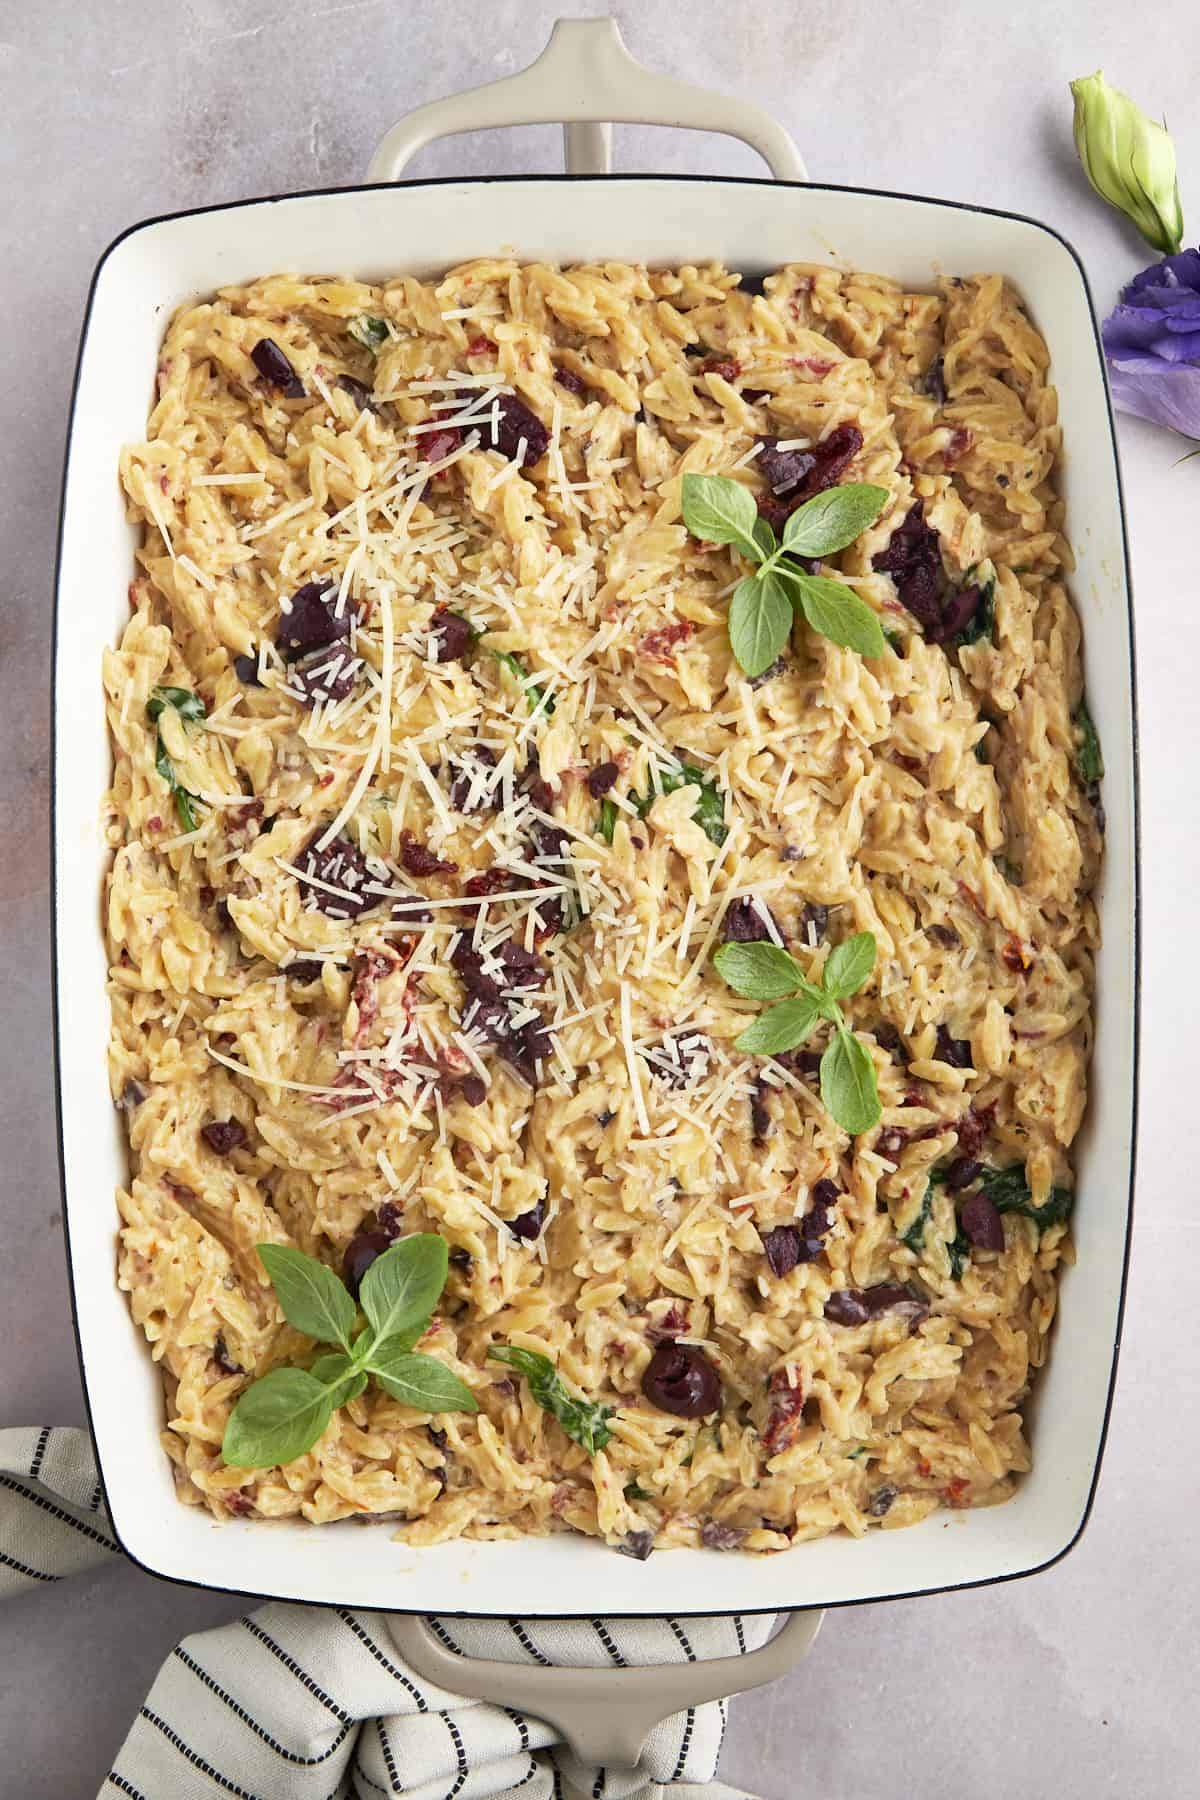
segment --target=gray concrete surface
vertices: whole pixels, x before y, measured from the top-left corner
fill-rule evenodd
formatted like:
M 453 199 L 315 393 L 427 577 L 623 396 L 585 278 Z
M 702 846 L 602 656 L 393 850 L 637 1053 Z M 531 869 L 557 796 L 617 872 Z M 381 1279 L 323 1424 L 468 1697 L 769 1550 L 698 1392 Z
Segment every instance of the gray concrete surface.
M 463 0 L 449 8 L 384 0 L 47 1 L 31 9 L 0 3 L 1 556 L 0 561 L 0 942 L 5 1030 L 0 1038 L 0 1423 L 83 1420 L 68 1309 L 54 1143 L 47 951 L 49 620 L 60 461 L 78 326 L 90 269 L 112 235 L 144 215 L 241 196 L 359 179 L 377 136 L 407 107 L 522 66 L 541 48 L 556 12 L 587 12 L 565 0 Z M 1139 1209 L 1121 1378 L 1099 1501 L 1082 1546 L 1047 1576 L 986 1591 L 834 1614 L 811 1661 L 790 1680 L 735 1704 L 722 1772 L 772 1800 L 896 1800 L 918 1789 L 926 1800 L 984 1800 L 1012 1792 L 1064 1800 L 1195 1793 L 1188 1704 L 1198 1608 L 1195 1282 L 1198 1235 L 1190 1119 L 1200 1078 L 1194 896 L 1200 874 L 1194 782 L 1197 463 L 1177 466 L 1180 443 L 1128 421 L 1120 427 L 1135 561 L 1143 726 L 1146 1040 Z M 1001 10 L 960 0 L 890 9 L 864 0 L 760 0 L 755 8 L 650 0 L 620 9 L 629 43 L 647 62 L 705 84 L 755 97 L 792 127 L 816 178 L 980 200 L 1046 217 L 1079 245 L 1102 302 L 1147 258 L 1134 236 L 1090 198 L 1070 155 L 1068 79 L 1098 66 L 1173 126 L 1194 235 L 1200 224 L 1200 123 L 1194 103 L 1200 16 L 1182 0 L 1140 10 L 1111 0 L 1012 0 Z M 74 1586 L 39 1592 L 0 1610 L 0 1794 L 68 1800 L 93 1794 L 162 1657 L 178 1636 L 234 1614 L 237 1602 L 164 1586 L 125 1566 Z M 558 134 L 550 128 L 454 141 L 422 153 L 414 174 L 556 167 Z M 636 130 L 619 138 L 619 167 L 752 172 L 749 153 L 707 140 Z

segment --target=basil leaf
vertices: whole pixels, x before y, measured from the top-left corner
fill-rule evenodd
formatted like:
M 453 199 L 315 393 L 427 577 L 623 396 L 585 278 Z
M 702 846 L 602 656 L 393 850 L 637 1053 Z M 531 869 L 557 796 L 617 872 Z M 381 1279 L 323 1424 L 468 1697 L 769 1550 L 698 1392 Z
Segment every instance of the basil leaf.
M 819 1004 L 810 994 L 804 994 L 771 1007 L 742 1031 L 734 1041 L 734 1048 L 744 1053 L 758 1055 L 776 1055 L 788 1051 L 807 1039 L 821 1014 Z
M 845 1027 L 840 1026 L 822 1058 L 820 1069 L 821 1097 L 827 1110 L 838 1124 L 853 1137 L 874 1127 L 881 1115 L 873 1061 L 862 1042 Z
M 147 705 L 146 712 L 151 721 L 157 721 L 167 706 L 174 708 L 185 721 L 193 722 L 206 718 L 206 708 L 202 699 L 194 691 L 172 686 L 156 686 Z
M 521 687 L 531 711 L 536 714 L 540 709 L 548 716 L 554 713 L 555 707 L 554 699 L 528 675 L 520 658 L 513 653 L 489 648 L 491 654 Z
M 286 1318 L 298 1330 L 319 1342 L 337 1343 L 348 1350 L 356 1315 L 355 1304 L 338 1276 L 322 1262 L 294 1248 L 267 1243 L 256 1247 Z
M 471 1389 L 449 1368 L 436 1357 L 398 1350 L 384 1344 L 371 1361 L 372 1372 L 392 1398 L 417 1410 L 430 1413 L 455 1412 L 475 1413 L 480 1409 Z
M 713 956 L 714 965 L 724 981 L 741 996 L 757 999 L 775 999 L 794 994 L 799 988 L 810 987 L 805 972 L 798 960 L 785 950 L 769 942 L 738 943 L 731 942 L 722 945 Z
M 376 355 L 380 348 L 392 336 L 387 319 L 362 314 L 350 321 L 346 328 L 347 334 Z
M 791 583 L 797 603 L 811 628 L 836 643 L 868 657 L 884 655 L 885 641 L 879 619 L 872 609 L 850 587 L 826 577 L 808 575 L 781 563 L 779 573 Z
M 783 550 L 795 556 L 814 557 L 829 556 L 848 545 L 877 520 L 888 498 L 888 491 L 881 487 L 863 483 L 852 483 L 834 487 L 813 496 L 788 516 L 782 539 Z
M 344 1405 L 361 1394 L 367 1385 L 367 1375 L 357 1365 L 352 1357 L 342 1352 L 334 1352 L 318 1358 L 312 1365 L 309 1372 L 327 1388 L 332 1408 L 336 1408 Z
M 724 801 L 719 789 L 701 770 L 688 763 L 682 763 L 678 769 L 665 771 L 660 776 L 660 793 L 670 794 L 685 786 L 696 786 L 699 790 L 699 798 L 693 813 L 694 822 L 699 823 L 711 841 L 718 845 L 723 844 L 727 834 L 724 821 Z M 643 796 L 630 795 L 640 817 L 644 819 L 659 794 L 652 788 Z
M 1085 702 L 1081 701 L 1072 718 L 1078 735 L 1076 755 L 1076 766 L 1080 781 L 1087 787 L 1100 781 L 1105 773 L 1100 743 L 1097 732 Z
M 870 976 L 876 962 L 876 942 L 871 932 L 861 932 L 834 947 L 827 958 L 822 974 L 822 986 L 828 996 L 839 999 L 851 995 L 860 989 Z
M 177 814 L 183 831 L 191 833 L 199 827 L 192 803 L 194 797 L 186 790 L 181 787 L 176 786 L 174 790 L 174 800 Z
M 610 847 L 614 840 L 615 828 L 617 820 L 618 809 L 613 801 L 607 797 L 602 800 L 600 807 L 598 833 Z
M 764 560 L 768 559 L 778 547 L 775 533 L 768 519 L 760 514 L 756 520 L 753 535 Z
M 1042 1230 L 1064 1222 L 1070 1215 L 1074 1200 L 1073 1190 L 1055 1187 L 1046 1202 L 1039 1206 L 1034 1204 L 1022 1165 L 1016 1164 L 1000 1170 L 985 1168 L 978 1175 L 977 1184 L 1001 1214 L 1012 1212 L 1030 1219 Z
M 728 627 L 731 647 L 736 661 L 745 674 L 752 679 L 774 663 L 788 642 L 793 624 L 793 610 L 786 589 L 773 572 L 744 578 L 735 589 L 729 610 Z
M 539 1406 L 550 1412 L 569 1436 L 592 1454 L 606 1446 L 612 1435 L 607 1422 L 614 1414 L 614 1408 L 576 1399 L 565 1386 L 550 1359 L 541 1353 L 506 1345 L 493 1345 L 488 1352 L 489 1358 L 508 1365 L 526 1376 L 531 1395 Z
M 226 1465 L 239 1468 L 266 1468 L 288 1463 L 311 1448 L 328 1423 L 333 1409 L 329 1393 L 311 1373 L 293 1368 L 277 1368 L 245 1390 L 230 1415 L 225 1428 L 221 1450 Z
M 759 516 L 754 498 L 747 487 L 729 478 L 684 474 L 681 485 L 683 521 L 692 535 L 709 542 L 735 545 L 755 564 L 762 559 L 762 551 L 755 533 Z
M 419 1324 L 422 1328 L 427 1324 L 444 1287 L 448 1271 L 448 1247 L 441 1235 L 425 1233 L 406 1236 L 379 1256 L 368 1268 L 360 1285 L 360 1304 L 374 1332 L 372 1362 L 388 1339 Z

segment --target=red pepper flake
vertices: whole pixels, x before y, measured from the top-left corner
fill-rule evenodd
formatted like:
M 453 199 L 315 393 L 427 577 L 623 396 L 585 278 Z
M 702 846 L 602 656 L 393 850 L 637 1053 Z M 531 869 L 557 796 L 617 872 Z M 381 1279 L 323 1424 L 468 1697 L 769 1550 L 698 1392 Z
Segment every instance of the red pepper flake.
M 943 1493 L 946 1503 L 952 1507 L 961 1508 L 968 1504 L 965 1498 L 971 1484 L 965 1478 L 954 1478 L 948 1484 Z
M 685 620 L 661 627 L 646 634 L 639 640 L 638 653 L 647 658 L 674 664 L 674 647 L 689 638 L 695 631 L 695 622 Z
M 932 1468 L 930 1463 L 924 1458 L 920 1458 L 917 1465 L 919 1473 L 922 1477 L 927 1479 L 932 1473 Z
M 159 477 L 159 483 L 161 491 L 165 495 L 169 494 L 170 490 L 169 478 L 165 474 Z
M 1010 971 L 1017 974 L 1025 974 L 1033 966 L 1033 958 L 1026 946 L 1016 934 L 1010 933 L 1005 944 L 1000 953 L 1001 960 Z
M 319 778 L 317 785 L 321 788 L 326 788 L 334 781 L 334 775 L 332 771 L 328 771 Z
M 700 368 L 702 372 L 716 374 L 728 382 L 732 382 L 741 371 L 741 363 L 735 359 L 729 359 L 714 356 L 706 359 L 701 363 Z
M 145 824 L 148 831 L 157 831 L 162 829 L 162 820 L 160 816 L 156 814 L 150 817 Z
M 232 1514 L 237 1517 L 247 1516 L 254 1511 L 253 1502 L 249 1497 L 238 1491 L 233 1491 L 222 1496 L 225 1507 Z
M 484 334 L 478 334 L 468 341 L 467 354 L 473 356 L 483 356 L 495 350 L 495 343 Z
M 960 880 L 957 884 L 958 890 L 961 896 L 973 909 L 981 919 L 987 919 L 989 915 L 979 894 L 966 883 Z
M 136 611 L 139 603 L 138 582 L 131 582 L 128 586 L 128 604 L 131 611 Z
M 822 378 L 833 370 L 837 364 L 831 361 L 815 357 L 797 357 L 788 359 L 791 367 L 807 371 L 817 378 Z
M 973 448 L 975 440 L 974 433 L 969 429 L 961 427 L 953 431 L 943 453 L 943 460 L 947 465 L 958 462 Z

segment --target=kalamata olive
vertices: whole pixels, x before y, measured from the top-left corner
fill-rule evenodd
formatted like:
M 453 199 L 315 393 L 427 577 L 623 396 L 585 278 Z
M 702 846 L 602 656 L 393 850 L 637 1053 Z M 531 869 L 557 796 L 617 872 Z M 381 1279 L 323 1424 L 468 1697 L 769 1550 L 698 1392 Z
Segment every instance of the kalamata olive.
M 907 1288 L 898 1284 L 879 1284 L 864 1290 L 839 1290 L 831 1294 L 825 1305 L 825 1317 L 835 1323 L 850 1327 L 858 1326 L 891 1310 L 905 1310 L 911 1313 L 914 1324 L 927 1315 L 928 1309 L 922 1301 Z
M 971 1044 L 969 1040 L 954 1038 L 947 1027 L 943 1024 L 937 1028 L 935 1057 L 952 1067 L 963 1069 L 973 1068 Z
M 216 1155 L 227 1156 L 235 1149 L 244 1146 L 247 1140 L 247 1133 L 243 1124 L 235 1117 L 223 1121 L 213 1120 L 201 1127 L 201 1136 Z
M 720 1407 L 721 1385 L 717 1370 L 697 1346 L 668 1341 L 657 1346 L 643 1375 L 641 1385 L 643 1395 L 657 1409 L 684 1418 L 699 1418 L 712 1414 Z
M 515 460 L 520 452 L 520 466 L 524 467 L 535 463 L 545 454 L 550 438 L 549 430 L 524 402 L 513 395 L 499 394 L 480 416 L 471 419 L 468 429 L 480 432 L 483 448 L 497 450 L 509 460 Z M 459 399 L 464 402 L 479 400 L 478 390 L 460 391 Z
M 581 377 L 573 371 L 561 367 L 555 373 L 555 381 L 565 389 L 578 397 L 583 395 L 586 391 L 586 385 Z
M 939 408 L 944 406 L 947 395 L 944 377 L 944 359 L 940 352 L 934 358 L 923 376 L 918 379 L 917 389 L 932 399 Z
M 1005 1247 L 1003 1221 L 994 1204 L 988 1196 L 981 1191 L 970 1195 L 963 1203 L 958 1214 L 962 1231 L 975 1249 L 1002 1252 Z
M 450 789 L 450 803 L 456 810 L 470 812 L 494 808 L 496 800 L 486 793 L 471 800 L 472 792 L 478 785 L 477 780 L 478 766 L 489 769 L 496 767 L 496 755 L 487 745 L 478 744 L 473 747 L 469 757 L 462 758 L 464 766 L 454 775 Z
M 772 1121 L 767 1099 L 771 1091 L 770 1087 L 760 1079 L 756 1079 L 753 1084 L 750 1099 L 751 1121 L 753 1139 L 756 1144 L 766 1143 L 772 1129 Z
M 337 605 L 337 585 L 331 580 L 313 580 L 304 584 L 291 596 L 286 610 L 282 610 L 276 633 L 276 645 L 282 655 L 290 661 L 349 638 L 356 611 L 347 600 L 339 612 Z
M 617 1547 L 619 1553 L 641 1561 L 647 1560 L 654 1550 L 654 1534 L 649 1531 L 637 1531 L 628 1534 Z
M 618 764 L 614 761 L 607 761 L 590 770 L 587 779 L 587 785 L 592 798 L 601 798 L 609 792 L 618 778 L 620 772 Z
M 866 1510 L 869 1515 L 876 1518 L 885 1516 L 890 1509 L 899 1492 L 897 1488 L 890 1484 L 883 1484 L 872 1493 L 867 1503 Z
M 957 1122 L 958 1150 L 967 1157 L 976 1157 L 990 1133 L 995 1122 L 996 1102 L 981 1108 L 970 1107 Z
M 800 1261 L 801 1234 L 798 1225 L 788 1224 L 767 1230 L 761 1234 L 764 1251 L 769 1267 L 775 1276 L 782 1278 L 792 1271 Z
M 802 943 L 809 944 L 824 938 L 828 927 L 829 907 L 818 903 L 808 901 L 802 909 L 799 919 L 799 935 Z
M 359 409 L 375 411 L 372 389 L 355 377 L 344 374 L 338 377 L 336 385 L 350 396 Z
M 863 435 L 857 426 L 848 423 L 839 426 L 806 450 L 780 451 L 778 437 L 765 437 L 759 440 L 761 447 L 755 466 L 761 471 L 772 493 L 759 501 L 759 511 L 777 531 L 781 531 L 789 513 L 813 495 L 837 484 L 863 445 Z
M 723 919 L 722 932 L 725 942 L 743 943 L 773 940 L 768 920 L 775 925 L 774 917 L 764 903 L 753 896 L 744 896 L 734 901 L 727 909 Z
M 332 918 L 356 918 L 380 902 L 380 896 L 367 891 L 373 880 L 362 853 L 349 839 L 339 836 L 323 849 L 319 848 L 317 838 L 312 839 L 297 858 L 298 882 L 302 893 L 321 912 Z
M 738 293 L 756 296 L 764 294 L 767 272 L 754 275 L 741 274 L 739 282 Z
M 257 654 L 235 656 L 233 663 L 235 672 L 243 685 L 257 687 L 262 685 L 259 673 L 259 659 Z
M 956 1193 L 971 1185 L 978 1175 L 982 1165 L 977 1161 L 961 1156 L 951 1163 L 946 1175 L 945 1185 L 949 1192 Z
M 389 1203 L 380 1208 L 373 1227 L 361 1226 L 350 1240 L 343 1257 L 343 1276 L 345 1284 L 353 1296 L 357 1298 L 362 1279 L 368 1269 L 400 1236 L 400 1215 L 397 1208 Z
M 534 1241 L 540 1236 L 544 1225 L 546 1213 L 546 1203 L 540 1200 L 533 1208 L 507 1222 L 510 1232 L 523 1240 Z
M 954 949 L 961 945 L 961 936 L 953 926 L 938 921 L 925 927 L 926 935 L 940 946 L 947 949 Z
M 469 1074 L 464 1076 L 460 1084 L 460 1090 L 462 1097 L 467 1104 L 473 1108 L 483 1104 L 486 1097 L 487 1089 L 486 1084 L 482 1077 L 477 1074 Z
M 129 1077 L 124 1084 L 118 1104 L 128 1113 L 134 1110 L 143 1103 L 146 1097 L 145 1091 L 135 1079 Z
M 251 359 L 265 381 L 282 392 L 286 398 L 304 397 L 305 389 L 291 361 L 274 340 L 265 336 L 257 342 L 250 352 Z
M 443 606 L 437 608 L 429 624 L 429 632 L 433 645 L 433 660 L 438 663 L 444 663 L 461 660 L 474 643 L 476 634 L 470 622 L 465 616 Z
M 954 637 L 965 628 L 978 610 L 982 597 L 982 588 L 976 584 L 969 584 L 950 594 L 945 602 L 940 621 L 926 632 L 929 641 L 943 643 Z
M 514 988 L 535 988 L 543 985 L 548 975 L 547 967 L 537 951 L 528 949 L 514 940 L 508 940 L 495 948 L 493 954 L 503 965 L 506 972 L 508 986 Z
M 739 1546 L 745 1534 L 742 1530 L 717 1521 L 707 1520 L 702 1524 L 700 1533 L 702 1545 L 707 1548 L 723 1552 L 735 1549 Z
M 213 1358 L 224 1373 L 228 1375 L 246 1373 L 245 1369 L 230 1357 L 224 1334 L 219 1332 L 215 1338 L 213 1346 Z
M 353 691 L 362 660 L 349 654 L 347 649 L 324 647 L 302 663 L 295 664 L 289 671 L 287 687 L 310 711 L 319 705 L 332 703 L 345 698 Z

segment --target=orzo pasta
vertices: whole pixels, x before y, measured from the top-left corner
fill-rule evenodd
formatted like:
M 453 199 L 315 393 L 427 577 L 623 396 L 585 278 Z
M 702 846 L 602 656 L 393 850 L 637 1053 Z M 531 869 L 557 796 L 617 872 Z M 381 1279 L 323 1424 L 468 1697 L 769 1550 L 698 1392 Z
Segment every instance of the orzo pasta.
M 1101 814 L 1077 755 L 1081 647 L 1054 471 L 1060 441 L 1044 343 L 1000 276 L 953 280 L 921 295 L 881 278 L 794 265 L 746 288 L 722 268 L 555 267 L 480 260 L 430 282 L 272 277 L 181 309 L 165 336 L 147 441 L 125 450 L 120 471 L 141 539 L 127 627 L 104 667 L 116 760 L 109 814 L 112 1090 L 128 1121 L 133 1179 L 120 1195 L 119 1281 L 162 1369 L 179 1497 L 225 1515 L 390 1516 L 409 1542 L 575 1528 L 633 1550 L 690 1542 L 758 1550 L 1006 1498 L 1029 1461 L 1021 1408 L 1046 1349 L 1067 1242 L 1068 1151 L 1084 1110 Z M 254 1246 L 289 1242 L 339 1268 L 408 1231 L 438 1231 L 451 1245 L 451 1279 L 422 1346 L 472 1387 L 482 1410 L 428 1421 L 371 1385 L 286 1467 L 248 1472 L 221 1461 L 222 1427 L 248 1376 L 316 1353 L 282 1318 Z M 890 494 L 878 523 L 826 565 L 881 614 L 890 646 L 869 661 L 798 625 L 782 661 L 751 684 L 731 659 L 725 614 L 740 562 L 682 527 L 684 473 L 734 474 L 773 516 L 830 481 L 871 481 Z M 877 1068 L 881 1125 L 851 1140 L 824 1111 L 814 1071 L 824 1026 L 801 1052 L 759 1061 L 732 1048 L 754 1011 L 713 972 L 712 953 L 726 937 L 775 938 L 817 974 L 832 944 L 863 930 L 877 942 L 875 972 L 844 1007 Z M 590 1456 L 487 1351 L 502 1342 L 546 1353 L 573 1394 L 615 1408 L 609 1443 Z M 679 1346 L 674 1390 L 642 1377 L 663 1344 Z

